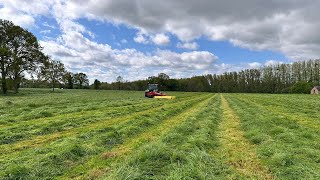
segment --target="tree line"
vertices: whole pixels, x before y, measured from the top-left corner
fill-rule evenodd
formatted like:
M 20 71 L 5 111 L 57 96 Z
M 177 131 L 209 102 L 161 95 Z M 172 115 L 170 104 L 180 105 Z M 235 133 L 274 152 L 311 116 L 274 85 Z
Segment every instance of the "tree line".
M 295 62 L 291 64 L 278 64 L 266 66 L 256 69 L 249 69 L 243 70 L 239 72 L 227 72 L 221 75 L 206 75 L 206 76 L 211 87 L 210 91 L 215 92 L 227 92 L 234 93 L 232 92 L 243 93 L 310 93 L 311 88 L 314 86 L 319 85 L 320 81 L 320 71 L 319 67 L 320 63 L 320 60 L 309 60 L 307 61 Z
M 295 62 L 291 64 L 278 64 L 266 66 L 255 69 L 247 69 L 237 72 L 226 72 L 222 74 L 210 74 L 199 76 L 195 76 L 190 78 L 172 79 L 167 75 L 163 73 L 158 74 L 158 76 L 151 76 L 144 80 L 128 82 L 119 81 L 111 83 L 101 82 L 96 79 L 90 87 L 93 89 L 102 89 L 115 90 L 119 89 L 126 90 L 138 90 L 138 91 L 147 89 L 147 84 L 157 83 L 162 91 L 191 91 L 195 92 L 199 91 L 204 92 L 231 93 L 309 93 L 313 86 L 316 86 L 320 84 L 320 60 L 309 60 L 307 61 Z M 124 79 L 119 77 L 116 79 Z
M 82 88 L 89 85 L 89 82 L 86 74 L 82 73 L 73 74 L 65 70 L 64 64 L 59 61 L 56 61 L 43 53 L 41 47 L 38 42 L 36 37 L 30 32 L 14 24 L 10 21 L 0 19 L 0 62 L 1 84 L 1 89 L 3 94 L 7 94 L 8 90 L 13 90 L 16 94 L 21 86 L 26 86 L 27 84 L 31 86 L 29 82 L 33 82 L 32 87 L 37 83 L 42 86 L 45 85 L 50 87 L 54 90 L 56 86 L 61 84 L 61 81 L 65 81 L 68 88 L 73 88 L 73 84 L 76 83 L 78 88 Z M 25 78 L 26 74 L 31 75 L 32 81 Z M 36 80 L 33 79 L 36 75 Z

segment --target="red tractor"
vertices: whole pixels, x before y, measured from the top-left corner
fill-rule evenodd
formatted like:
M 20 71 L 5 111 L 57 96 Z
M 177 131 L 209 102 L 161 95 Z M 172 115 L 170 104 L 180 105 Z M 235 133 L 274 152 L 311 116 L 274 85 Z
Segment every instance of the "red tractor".
M 158 88 L 158 84 L 148 84 L 148 88 L 145 92 L 145 97 L 154 98 L 152 97 L 159 96 L 166 96 L 166 94 L 160 92 Z

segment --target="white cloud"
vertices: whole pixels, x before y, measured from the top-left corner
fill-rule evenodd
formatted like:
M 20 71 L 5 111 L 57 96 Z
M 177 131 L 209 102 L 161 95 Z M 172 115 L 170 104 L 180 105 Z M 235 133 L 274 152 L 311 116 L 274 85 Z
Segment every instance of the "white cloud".
M 43 30 L 39 32 L 42 34 L 47 34 L 51 33 L 51 30 Z
M 218 0 L 203 0 L 200 2 L 191 0 L 181 1 L 173 1 L 169 0 L 157 1 L 151 0 L 147 1 L 143 0 L 139 1 L 122 0 L 114 1 L 109 0 L 83 1 L 73 0 L 65 1 L 59 0 L 45 1 L 29 0 L 31 1 L 15 0 L 6 1 L 0 0 L 0 4 L 3 6 L 0 10 L 0 17 L 11 20 L 15 23 L 26 27 L 34 25 L 35 21 L 34 17 L 41 15 L 53 15 L 62 25 L 65 20 L 75 20 L 81 18 L 95 19 L 101 21 L 105 21 L 125 24 L 147 34 L 159 34 L 151 37 L 151 41 L 157 44 L 161 45 L 169 43 L 170 39 L 165 37 L 164 32 L 176 35 L 181 41 L 186 42 L 191 41 L 202 36 L 214 40 L 219 40 L 228 41 L 237 46 L 257 50 L 270 50 L 280 52 L 292 59 L 296 60 L 314 58 L 320 57 L 320 40 L 317 29 L 320 29 L 320 19 L 318 15 L 318 8 L 320 5 L 320 1 L 307 0 L 303 1 L 281 0 L 283 1 L 261 1 L 244 0 L 237 2 L 230 0 L 226 0 L 222 2 Z M 148 38 L 139 34 L 133 39 L 139 43 L 148 43 Z M 93 34 L 88 31 L 88 35 L 94 38 Z
M 148 42 L 148 41 L 143 34 L 138 34 L 134 37 L 134 41 L 138 43 L 145 44 L 149 43 Z
M 156 35 L 152 37 L 152 41 L 157 45 L 162 45 L 162 46 L 164 45 L 168 45 L 170 43 L 170 39 L 167 35 L 163 34 L 156 34 Z
M 54 29 L 55 29 L 57 28 L 53 25 L 48 24 L 48 22 L 44 22 L 42 25 L 49 28 Z
M 16 24 L 25 27 L 30 27 L 35 24 L 35 19 L 30 15 L 29 15 L 22 13 L 18 13 L 13 10 L 14 9 L 7 8 L 4 8 L 0 9 L 0 15 L 1 19 L 11 20 L 12 21 Z
M 94 72 L 108 74 L 120 73 L 119 66 L 124 67 L 122 74 L 129 74 L 130 78 L 143 77 L 147 72 L 152 73 L 166 69 L 173 76 L 180 76 L 207 71 L 211 68 L 220 70 L 237 69 L 245 67 L 256 67 L 261 64 L 255 62 L 250 64 L 240 65 L 219 64 L 219 66 L 213 65 L 217 57 L 210 52 L 194 51 L 186 53 L 178 53 L 160 50 L 146 54 L 133 49 L 118 50 L 111 47 L 107 44 L 100 44 L 93 41 L 95 35 L 84 26 L 76 21 L 81 18 L 94 19 L 103 22 L 111 22 L 117 24 L 124 24 L 139 31 L 134 39 L 135 42 L 144 44 L 153 43 L 160 45 L 166 45 L 170 43 L 170 39 L 166 34 L 176 36 L 182 43 L 176 45 L 180 48 L 195 50 L 197 46 L 195 42 L 189 43 L 200 37 L 206 38 L 213 41 L 227 41 L 236 46 L 254 50 L 270 50 L 282 53 L 293 60 L 316 58 L 320 57 L 320 38 L 318 31 L 320 27 L 320 17 L 318 13 L 319 1 L 308 0 L 302 1 L 284 0 L 280 1 L 246 0 L 239 1 L 227 0 L 201 0 L 201 2 L 192 0 L 179 1 L 165 0 L 161 1 L 149 0 L 132 1 L 128 0 L 119 0 L 115 1 L 109 0 L 82 1 L 74 0 L 65 1 L 61 0 L 44 1 L 34 0 L 27 1 L 21 0 L 0 0 L 0 17 L 11 21 L 26 28 L 35 26 L 36 17 L 45 16 L 54 18 L 57 22 L 62 34 L 56 41 L 48 40 L 41 42 L 48 54 L 56 57 L 69 64 L 69 68 L 87 68 L 88 73 Z M 145 69 L 141 76 L 136 73 L 141 69 Z M 183 71 L 178 73 L 176 69 Z M 149 67 L 154 68 L 151 72 Z M 91 39 L 86 38 L 88 34 Z
M 199 48 L 199 45 L 195 42 L 191 42 L 193 43 L 189 42 L 181 43 L 179 42 L 177 45 L 178 48 L 188 49 L 193 50 L 195 50 Z
M 275 60 L 269 60 L 265 62 L 264 65 L 267 66 L 272 66 L 282 64 L 284 64 L 284 62 Z
M 50 7 L 52 6 L 53 2 L 48 1 L 48 2 L 33 0 L 28 1 L 20 0 L 0 0 L 0 15 L 1 19 L 4 19 L 12 21 L 16 24 L 27 28 L 35 25 L 35 16 L 42 15 L 49 15 L 50 13 Z
M 188 77 L 203 71 L 208 68 L 211 68 L 218 58 L 212 53 L 205 51 L 197 51 L 178 53 L 167 50 L 158 50 L 146 54 L 134 49 L 113 49 L 110 45 L 97 43 L 89 39 L 83 35 L 95 36 L 86 27 L 75 21 L 83 15 L 81 12 L 82 7 L 78 8 L 78 6 L 71 1 L 64 3 L 57 1 L 52 6 L 53 12 L 52 14 L 58 24 L 61 34 L 56 40 L 50 39 L 40 41 L 40 45 L 44 47 L 44 51 L 55 59 L 60 60 L 64 63 L 68 69 L 74 72 L 82 71 L 88 74 L 90 78 L 101 78 L 102 81 L 115 81 L 113 76 L 120 75 L 125 75 L 128 80 L 144 79 L 151 75 L 155 75 L 161 72 L 165 72 L 174 77 Z M 158 45 L 165 45 L 170 43 L 170 38 L 166 35 L 162 33 L 147 34 L 145 30 L 141 30 L 134 39 L 137 43 L 147 43 L 152 42 Z M 56 28 L 46 23 L 42 25 L 51 28 Z M 127 42 L 124 38 L 121 42 L 125 43 Z M 50 31 L 42 31 L 44 34 Z M 77 8 L 77 12 L 73 11 Z
M 263 65 L 261 63 L 257 62 L 251 62 L 253 63 L 248 63 L 248 68 L 251 69 L 256 69 L 261 67 Z
M 145 54 L 134 49 L 122 49 L 124 50 L 113 49 L 107 44 L 101 44 L 91 41 L 78 32 L 68 32 L 55 41 L 41 41 L 40 43 L 44 48 L 44 52 L 53 56 L 53 58 L 60 59 L 65 63 L 67 68 L 73 71 L 83 70 L 88 74 L 90 78 L 96 78 L 97 72 L 102 72 L 102 74 L 110 74 L 99 79 L 105 81 L 113 81 L 114 76 L 118 74 L 125 74 L 127 79 L 131 80 L 144 79 L 151 75 L 157 74 L 165 70 L 174 77 L 179 72 L 183 72 L 184 77 L 188 77 L 194 74 L 205 71 L 207 69 L 213 68 L 218 57 L 211 53 L 206 51 L 197 51 L 178 53 L 167 50 L 158 50 L 150 54 Z
M 191 0 L 181 1 L 173 1 L 169 0 L 157 1 L 131 1 L 127 0 L 111 1 L 105 1 L 101 0 L 85 2 L 81 2 L 73 0 L 61 5 L 58 9 L 64 13 L 60 13 L 72 19 L 83 17 L 109 21 L 116 23 L 122 23 L 148 33 L 149 34 L 160 34 L 166 32 L 176 35 L 183 42 L 191 41 L 202 36 L 207 37 L 212 40 L 219 40 L 228 41 L 238 46 L 255 50 L 271 50 L 283 53 L 288 57 L 293 59 L 314 58 L 320 56 L 320 39 L 317 32 L 320 27 L 320 19 L 318 15 L 318 8 L 320 5 L 320 1 L 311 1 L 313 0 L 299 1 L 286 0 L 278 1 L 259 1 L 245 0 L 237 2 L 230 0 L 226 0 L 222 2 L 218 0 L 203 0 L 200 2 Z M 139 36 L 135 38 L 137 42 L 145 42 L 143 38 Z M 162 41 L 155 41 L 159 44 L 166 44 Z

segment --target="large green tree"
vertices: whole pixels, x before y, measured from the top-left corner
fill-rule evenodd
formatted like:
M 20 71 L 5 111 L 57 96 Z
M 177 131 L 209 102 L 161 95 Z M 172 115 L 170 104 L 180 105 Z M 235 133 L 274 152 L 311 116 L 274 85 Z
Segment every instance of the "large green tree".
M 5 95 L 7 92 L 7 80 L 11 78 L 15 92 L 18 92 L 19 85 L 25 71 L 35 71 L 35 69 L 39 63 L 42 63 L 44 55 L 41 51 L 41 48 L 36 38 L 33 34 L 19 26 L 14 25 L 12 22 L 5 20 L 0 19 L 0 63 L 1 79 L 2 91 Z
M 74 76 L 75 81 L 77 85 L 78 85 L 80 89 L 82 89 L 87 86 L 89 85 L 89 81 L 87 75 L 85 73 L 79 72 L 81 73 L 76 73 Z
M 122 89 L 121 88 L 121 84 L 123 80 L 123 77 L 122 76 L 118 76 L 116 79 L 118 86 L 118 90 Z
M 98 90 L 98 88 L 99 90 L 101 86 L 101 82 L 97 79 L 95 79 L 93 85 L 94 89 Z
M 49 57 L 48 59 L 41 68 L 41 73 L 42 77 L 50 83 L 52 87 L 53 92 L 54 90 L 54 89 L 58 83 L 62 81 L 63 77 L 65 74 L 65 69 L 64 64 L 59 61 L 51 60 Z
M 65 88 L 69 89 L 73 89 L 74 83 L 74 74 L 70 72 L 66 72 L 63 77 L 63 81 L 65 86 Z

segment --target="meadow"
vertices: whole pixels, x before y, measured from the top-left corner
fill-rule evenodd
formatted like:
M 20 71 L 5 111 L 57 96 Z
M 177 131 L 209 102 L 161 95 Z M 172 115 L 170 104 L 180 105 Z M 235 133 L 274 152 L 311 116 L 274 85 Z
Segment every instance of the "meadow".
M 0 179 L 249 179 L 320 179 L 320 96 L 305 95 L 247 94 L 222 94 L 190 92 L 168 92 L 168 94 L 176 96 L 175 100 L 144 98 L 143 92 L 131 91 L 58 90 L 54 93 L 47 89 L 22 89 L 18 95 L 0 96 Z

